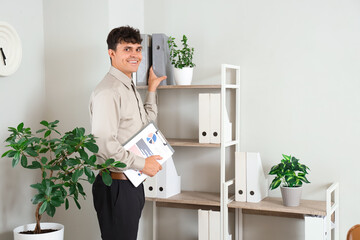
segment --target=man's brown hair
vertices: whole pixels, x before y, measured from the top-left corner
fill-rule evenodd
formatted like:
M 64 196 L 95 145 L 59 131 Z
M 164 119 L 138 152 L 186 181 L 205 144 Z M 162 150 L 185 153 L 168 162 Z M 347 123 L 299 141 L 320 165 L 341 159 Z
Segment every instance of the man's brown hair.
M 122 42 L 136 44 L 136 43 L 141 44 L 142 40 L 139 30 L 129 26 L 121 26 L 123 27 L 114 28 L 109 34 L 107 38 L 107 41 L 108 49 L 112 49 L 112 50 L 116 51 L 117 44 Z

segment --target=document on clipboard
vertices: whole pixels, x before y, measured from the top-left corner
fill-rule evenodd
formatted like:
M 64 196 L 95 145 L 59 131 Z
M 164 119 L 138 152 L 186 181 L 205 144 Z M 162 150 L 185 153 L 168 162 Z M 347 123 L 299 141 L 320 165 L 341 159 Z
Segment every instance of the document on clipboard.
M 135 155 L 146 158 L 155 155 L 159 155 L 163 158 L 161 160 L 157 160 L 161 165 L 168 159 L 173 155 L 174 151 L 163 135 L 153 122 L 151 122 L 148 124 L 127 142 L 123 147 L 127 150 L 133 152 Z M 133 169 L 128 169 L 123 172 L 131 182 L 136 187 L 142 183 L 148 176 L 140 171 Z

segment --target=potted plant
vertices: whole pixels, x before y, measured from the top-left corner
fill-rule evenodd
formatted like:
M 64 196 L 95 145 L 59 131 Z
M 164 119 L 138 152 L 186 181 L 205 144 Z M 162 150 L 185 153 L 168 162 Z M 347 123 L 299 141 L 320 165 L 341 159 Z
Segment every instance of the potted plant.
M 73 200 L 80 210 L 81 207 L 78 201 L 79 196 L 86 197 L 83 187 L 81 182 L 88 182 L 92 184 L 95 180 L 95 170 L 102 171 L 102 179 L 106 185 L 111 186 L 112 180 L 108 167 L 125 167 L 125 163 L 116 162 L 112 159 L 108 159 L 104 164 L 97 164 L 95 154 L 98 150 L 94 136 L 85 134 L 85 128 L 76 128 L 62 135 L 59 132 L 56 128 L 59 121 L 51 122 L 43 121 L 39 123 L 44 127 L 36 132 L 39 136 L 34 135 L 30 128 L 25 128 L 22 122 L 16 128 L 9 127 L 10 136 L 6 139 L 8 150 L 1 156 L 11 158 L 13 167 L 19 164 L 24 168 L 37 171 L 41 177 L 41 181 L 30 186 L 38 191 L 32 199 L 32 203 L 36 205 L 36 209 L 35 213 L 36 223 L 14 229 L 14 239 L 63 240 L 63 225 L 48 223 L 44 224 L 40 222 L 42 214 L 46 213 L 53 218 L 57 208 L 64 204 L 66 211 L 69 207 L 69 200 Z M 43 226 L 55 228 L 51 233 L 45 233 L 52 230 L 45 230 Z M 57 134 L 58 138 L 53 136 Z M 37 234 L 35 238 L 33 234 Z
M 175 49 L 178 47 L 175 42 L 175 38 L 170 36 L 168 40 L 168 44 L 170 49 L 170 59 L 171 63 L 174 67 L 174 78 L 177 85 L 190 85 L 192 80 L 193 73 L 193 69 L 195 65 L 193 61 L 194 48 L 189 47 L 187 43 L 188 39 L 184 34 L 183 37 L 181 41 L 184 48 L 180 49 Z
M 275 189 L 280 186 L 284 206 L 298 206 L 300 202 L 301 195 L 302 189 L 302 183 L 310 183 L 306 177 L 308 173 L 309 168 L 304 164 L 300 164 L 298 159 L 293 156 L 282 154 L 283 158 L 279 164 L 273 166 L 270 171 L 268 175 L 277 175 L 273 180 L 270 185 L 271 190 Z

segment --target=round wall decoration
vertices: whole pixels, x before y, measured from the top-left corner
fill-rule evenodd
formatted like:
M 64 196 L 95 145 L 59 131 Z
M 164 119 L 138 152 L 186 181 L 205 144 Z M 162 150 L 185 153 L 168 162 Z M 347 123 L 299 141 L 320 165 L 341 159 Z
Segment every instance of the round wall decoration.
M 21 62 L 22 56 L 22 50 L 21 41 L 15 29 L 9 24 L 5 22 L 0 21 L 0 76 L 8 76 L 16 72 Z

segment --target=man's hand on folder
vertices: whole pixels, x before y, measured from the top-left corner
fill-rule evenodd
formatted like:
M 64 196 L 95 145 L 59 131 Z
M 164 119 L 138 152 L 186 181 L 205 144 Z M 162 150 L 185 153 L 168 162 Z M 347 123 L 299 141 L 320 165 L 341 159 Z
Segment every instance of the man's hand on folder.
M 158 162 L 157 160 L 161 160 L 162 158 L 162 157 L 158 155 L 154 155 L 145 159 L 145 165 L 143 169 L 141 171 L 147 175 L 151 177 L 155 175 L 156 173 L 162 169 L 162 167 Z
M 163 76 L 159 77 L 155 75 L 152 66 L 149 71 L 148 87 L 148 91 L 151 92 L 155 92 L 161 81 L 165 80 L 167 77 L 168 76 Z

